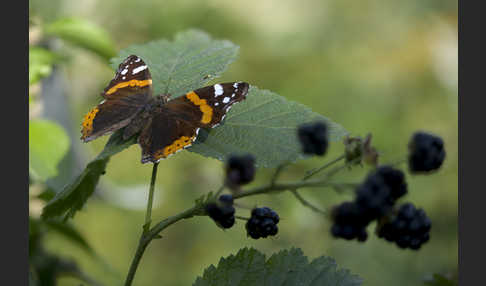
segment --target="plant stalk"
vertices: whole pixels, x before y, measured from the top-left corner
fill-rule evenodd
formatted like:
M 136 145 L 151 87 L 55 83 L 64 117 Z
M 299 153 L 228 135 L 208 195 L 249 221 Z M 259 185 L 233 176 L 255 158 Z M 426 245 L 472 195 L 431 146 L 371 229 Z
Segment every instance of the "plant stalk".
M 149 196 L 148 198 L 146 211 L 145 222 L 143 226 L 143 233 L 145 234 L 149 231 L 151 222 L 151 218 L 153 202 L 154 193 L 156 178 L 158 165 L 159 163 L 157 162 L 153 164 L 153 168 L 152 173 L 150 186 L 149 191 Z

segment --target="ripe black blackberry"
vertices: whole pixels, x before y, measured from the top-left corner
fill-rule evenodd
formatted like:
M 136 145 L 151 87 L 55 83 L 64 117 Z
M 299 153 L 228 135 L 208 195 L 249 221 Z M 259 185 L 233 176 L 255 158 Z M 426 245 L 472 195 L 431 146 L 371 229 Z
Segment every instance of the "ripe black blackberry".
M 230 195 L 221 195 L 218 202 L 210 203 L 206 205 L 205 209 L 207 213 L 215 222 L 218 226 L 224 229 L 230 228 L 234 225 L 235 221 L 235 209 L 233 206 L 233 197 Z
M 246 223 L 245 227 L 247 231 L 247 235 L 254 239 L 265 238 L 268 236 L 273 236 L 278 233 L 278 229 L 277 225 L 279 221 L 279 217 L 277 213 L 273 210 L 267 207 L 260 208 L 255 208 L 252 210 L 250 219 Z
M 388 221 L 380 222 L 377 227 L 377 233 L 378 237 L 386 239 L 387 241 L 394 242 L 401 248 L 409 248 L 414 250 L 418 250 L 422 244 L 427 242 L 430 237 L 431 222 L 430 219 L 422 209 L 417 209 L 412 203 L 406 203 L 401 206 L 397 212 L 390 217 L 382 219 Z
M 239 156 L 234 155 L 229 158 L 226 165 L 226 181 L 227 185 L 231 188 L 235 188 L 238 186 L 246 184 L 250 182 L 254 179 L 255 173 L 255 158 L 250 154 Z
M 422 132 L 416 132 L 412 137 L 408 145 L 409 149 L 408 165 L 411 173 L 419 173 L 428 172 L 436 170 L 440 168 L 445 158 L 446 154 L 444 147 L 444 143 L 442 138 L 428 133 Z
M 356 196 L 355 201 L 360 210 L 360 214 L 363 220 L 369 222 L 380 217 L 385 215 L 390 212 L 392 205 L 390 198 L 391 196 L 391 192 L 383 177 L 382 177 L 376 173 L 371 173 L 365 180 L 356 190 Z
M 321 156 L 325 154 L 327 150 L 328 146 L 328 130 L 327 125 L 323 122 L 314 122 L 300 125 L 298 129 L 298 137 L 301 143 L 303 153 L 308 154 L 315 154 Z
M 335 207 L 334 207 L 331 213 L 333 224 L 331 228 L 331 232 L 334 237 L 343 238 L 349 240 L 356 239 L 362 242 L 366 241 L 367 237 L 366 227 L 369 222 L 362 214 L 362 209 L 354 202 L 345 202 Z
M 399 198 L 407 193 L 407 184 L 405 180 L 405 175 L 401 170 L 395 169 L 390 166 L 381 166 L 375 171 L 375 175 L 381 177 L 386 185 L 388 186 L 390 193 L 389 199 L 389 203 L 392 204 Z

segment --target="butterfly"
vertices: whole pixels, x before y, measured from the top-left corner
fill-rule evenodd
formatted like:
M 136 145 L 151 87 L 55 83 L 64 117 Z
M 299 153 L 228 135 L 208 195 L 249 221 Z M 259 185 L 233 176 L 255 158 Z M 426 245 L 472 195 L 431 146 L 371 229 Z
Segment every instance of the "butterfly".
M 223 120 L 233 104 L 245 99 L 250 85 L 245 82 L 233 82 L 216 84 L 191 91 L 182 96 L 171 99 L 171 95 L 152 96 L 152 79 L 148 67 L 141 58 L 135 55 L 129 55 L 119 66 L 115 76 L 101 94 L 104 100 L 84 116 L 81 140 L 88 142 L 102 136 L 124 128 L 122 134 L 124 141 L 138 133 L 139 135 L 137 141 L 142 150 L 141 163 L 157 162 L 170 156 L 192 145 L 196 138 L 201 128 L 214 128 Z

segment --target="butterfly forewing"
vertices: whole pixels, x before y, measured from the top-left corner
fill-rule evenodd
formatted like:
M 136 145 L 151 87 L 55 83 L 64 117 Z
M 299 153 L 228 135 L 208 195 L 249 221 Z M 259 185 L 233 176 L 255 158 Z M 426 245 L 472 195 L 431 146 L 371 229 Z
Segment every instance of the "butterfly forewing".
M 82 123 L 82 135 L 81 139 L 86 142 L 90 141 L 98 137 L 117 130 L 128 125 L 133 118 L 138 114 L 149 101 L 152 96 L 151 77 L 148 69 L 143 60 L 136 56 L 130 56 L 121 63 L 113 79 L 105 89 L 102 95 L 105 99 L 96 107 L 86 114 Z
M 130 55 L 120 64 L 114 77 L 109 84 L 104 90 L 103 96 L 106 98 L 115 97 L 128 93 L 138 92 L 141 90 L 151 90 L 152 80 L 148 67 L 142 59 L 134 55 Z

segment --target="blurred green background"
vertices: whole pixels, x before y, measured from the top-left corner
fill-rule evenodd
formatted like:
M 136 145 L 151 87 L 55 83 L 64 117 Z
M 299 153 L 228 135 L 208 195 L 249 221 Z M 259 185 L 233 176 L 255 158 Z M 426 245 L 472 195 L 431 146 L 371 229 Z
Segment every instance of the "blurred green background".
M 71 139 L 71 150 L 61 164 L 60 175 L 46 183 L 57 190 L 70 181 L 101 151 L 108 137 L 98 139 L 88 144 L 80 144 L 79 135 L 82 116 L 102 99 L 99 95 L 113 75 L 106 58 L 67 42 L 45 36 L 41 28 L 63 17 L 77 17 L 102 27 L 109 35 L 117 50 L 161 38 L 172 38 L 178 32 L 190 28 L 202 29 L 216 39 L 227 39 L 240 46 L 239 58 L 217 82 L 243 80 L 306 105 L 343 126 L 353 135 L 360 136 L 372 132 L 374 146 L 380 150 L 382 163 L 395 161 L 406 156 L 409 135 L 419 129 L 439 134 L 446 142 L 447 158 L 441 170 L 432 176 L 408 176 L 409 194 L 401 201 L 411 201 L 426 210 L 433 222 L 430 241 L 418 252 L 401 249 L 373 235 L 364 243 L 332 239 L 329 233 L 330 221 L 302 206 L 291 194 L 256 196 L 240 202 L 246 206 L 265 205 L 277 210 L 281 217 L 279 236 L 255 241 L 246 237 L 242 220 L 229 230 L 223 232 L 208 217 L 198 217 L 178 223 L 165 231 L 161 240 L 153 241 L 142 260 L 133 285 L 189 285 L 211 264 L 245 246 L 252 246 L 269 255 L 284 248 L 300 247 L 309 258 L 325 255 L 334 257 L 339 265 L 361 276 L 365 285 L 421 285 L 423 279 L 434 273 L 454 273 L 457 269 L 458 247 L 457 241 L 458 181 L 457 1 L 441 0 L 419 1 L 336 0 L 200 1 L 193 0 L 167 1 L 106 1 L 30 0 L 30 43 L 46 47 L 62 55 L 63 60 L 42 83 L 31 87 L 30 96 L 35 99 L 30 106 L 31 118 L 48 118 L 62 125 Z M 75 260 L 86 273 L 106 285 L 116 285 L 125 277 L 140 235 L 152 165 L 140 165 L 140 148 L 134 145 L 111 159 L 95 194 L 72 222 L 114 272 L 107 271 L 101 263 L 55 232 L 46 233 L 45 246 L 49 251 Z M 160 163 L 153 217 L 157 221 L 191 206 L 194 199 L 219 186 L 223 177 L 222 163 L 190 152 L 183 152 Z M 281 179 L 288 180 L 300 178 L 305 170 L 319 166 L 343 152 L 342 142 L 334 142 L 325 158 L 314 158 L 300 161 L 287 170 Z M 348 194 L 335 194 L 331 189 L 309 190 L 300 193 L 324 209 L 352 197 Z M 369 169 L 359 167 L 342 175 L 343 180 L 359 181 Z M 269 179 L 272 170 L 260 170 L 252 187 Z M 79 280 L 61 277 L 58 285 L 79 285 Z M 39 206 L 31 201 L 30 212 L 38 215 Z M 237 208 L 237 214 L 247 216 L 249 210 Z M 375 230 L 372 224 L 368 230 L 370 234 Z

